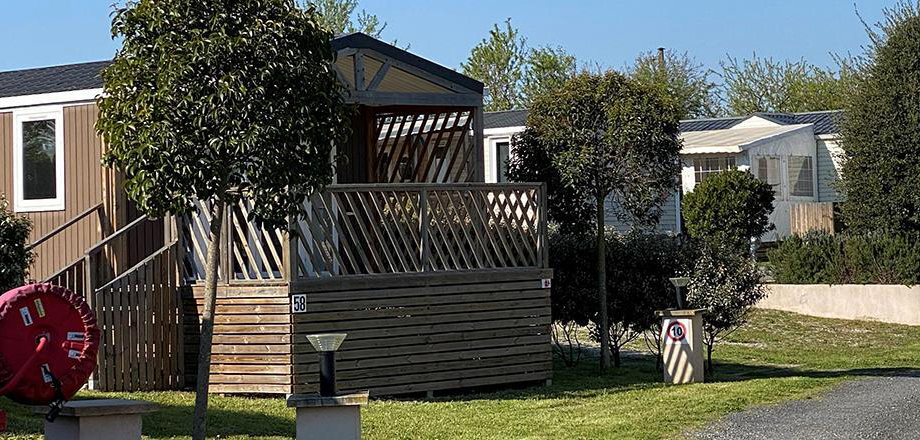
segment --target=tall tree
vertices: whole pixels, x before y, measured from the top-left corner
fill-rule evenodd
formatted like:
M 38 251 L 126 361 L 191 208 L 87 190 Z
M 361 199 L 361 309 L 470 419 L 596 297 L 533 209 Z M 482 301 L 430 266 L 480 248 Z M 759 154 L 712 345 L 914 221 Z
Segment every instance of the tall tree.
M 725 108 L 729 114 L 743 115 L 755 112 L 798 112 L 842 109 L 848 89 L 845 69 L 838 72 L 813 65 L 802 59 L 795 61 L 776 61 L 771 58 L 762 58 L 754 54 L 752 58 L 741 60 L 728 56 L 726 60 L 720 62 L 721 71 L 720 75 L 723 81 L 722 90 Z
M 909 2 L 884 10 L 885 20 L 874 30 L 867 26 L 872 42 L 863 58 L 865 62 L 857 78 L 853 96 L 848 100 L 841 124 L 841 145 L 845 154 L 841 182 L 846 198 L 843 208 L 844 217 L 849 227 L 866 232 L 885 230 L 920 232 L 920 165 L 920 104 L 918 100 L 920 93 L 920 44 L 920 10 Z
M 609 332 L 606 269 L 605 217 L 607 210 L 606 200 L 613 195 L 621 202 L 614 215 L 652 222 L 658 213 L 657 209 L 676 185 L 679 172 L 678 153 L 680 148 L 678 119 L 675 109 L 655 89 L 644 86 L 616 72 L 597 74 L 584 72 L 577 75 L 552 92 L 536 96 L 530 110 L 526 128 L 514 141 L 516 145 L 528 144 L 525 149 L 540 151 L 548 161 L 540 164 L 525 164 L 526 168 L 553 167 L 568 191 L 577 191 L 576 197 L 568 197 L 579 208 L 587 199 L 593 206 L 597 256 L 596 264 L 598 305 L 596 322 L 600 330 L 602 371 L 610 366 Z M 532 155 L 526 157 L 540 159 L 541 155 Z
M 228 206 L 235 206 L 242 197 L 254 201 L 249 220 L 272 227 L 286 225 L 287 216 L 299 213 L 304 199 L 332 181 L 332 148 L 348 139 L 348 116 L 343 103 L 341 86 L 334 73 L 330 32 L 321 26 L 312 10 L 299 9 L 293 0 L 138 0 L 117 9 L 112 22 L 113 37 L 122 39 L 122 46 L 103 73 L 104 92 L 98 102 L 100 113 L 96 127 L 108 147 L 103 162 L 125 173 L 127 194 L 141 210 L 155 217 L 167 214 L 181 215 L 193 211 L 192 199 L 204 201 L 211 210 L 206 269 L 204 310 L 202 316 L 193 435 L 195 440 L 205 440 L 211 348 L 222 220 Z
M 495 111 L 519 108 L 523 105 L 521 86 L 526 58 L 526 40 L 516 28 L 512 27 L 510 18 L 508 18 L 503 29 L 496 23 L 490 32 L 488 39 L 483 39 L 478 45 L 473 48 L 467 61 L 461 64 L 461 68 L 464 74 L 482 81 L 487 89 L 484 105 L 486 111 Z
M 308 7 L 313 7 L 319 14 L 317 19 L 321 26 L 333 33 L 332 35 L 355 32 L 362 32 L 378 39 L 387 26 L 386 22 L 382 22 L 377 15 L 368 13 L 364 10 L 360 11 L 353 20 L 353 15 L 358 6 L 358 0 L 307 0 L 303 4 Z
M 536 96 L 559 88 L 576 73 L 576 58 L 561 47 L 554 47 L 545 46 L 535 49 L 531 49 L 528 53 L 522 84 L 522 100 L 525 107 L 529 107 Z
M 687 52 L 680 53 L 672 50 L 665 50 L 663 54 L 657 51 L 650 51 L 639 54 L 632 65 L 627 67 L 627 72 L 631 77 L 644 84 L 661 88 L 674 102 L 679 114 L 682 119 L 713 117 L 720 113 L 720 109 L 717 94 L 717 85 L 709 80 L 709 70 L 689 56 Z

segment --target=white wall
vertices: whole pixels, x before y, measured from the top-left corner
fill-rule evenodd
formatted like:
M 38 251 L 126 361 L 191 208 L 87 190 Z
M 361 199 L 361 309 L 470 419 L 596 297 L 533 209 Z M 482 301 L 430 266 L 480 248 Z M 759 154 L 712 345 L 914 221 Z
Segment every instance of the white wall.
M 489 129 L 484 131 L 484 141 L 483 145 L 484 151 L 485 183 L 493 183 L 497 182 L 496 144 L 502 142 L 510 142 L 513 135 L 523 130 L 523 126 L 519 127 L 506 127 L 494 129 Z M 514 155 L 513 148 L 509 148 L 509 157 Z

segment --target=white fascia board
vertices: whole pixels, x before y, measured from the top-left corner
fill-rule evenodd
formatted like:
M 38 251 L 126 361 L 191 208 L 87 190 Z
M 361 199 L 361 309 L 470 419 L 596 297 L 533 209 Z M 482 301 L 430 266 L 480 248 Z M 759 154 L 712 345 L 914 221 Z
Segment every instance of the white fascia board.
M 514 126 L 510 127 L 501 127 L 486 129 L 483 130 L 483 135 L 487 137 L 493 136 L 508 135 L 512 135 L 520 132 L 524 130 L 526 126 Z
M 696 146 L 688 149 L 683 149 L 678 153 L 681 155 L 708 154 L 740 153 L 744 150 L 740 147 L 736 146 Z
M 77 102 L 93 101 L 104 92 L 101 87 L 96 89 L 88 89 L 60 92 L 4 97 L 0 98 L 0 110 L 4 110 L 42 105 L 71 103 Z

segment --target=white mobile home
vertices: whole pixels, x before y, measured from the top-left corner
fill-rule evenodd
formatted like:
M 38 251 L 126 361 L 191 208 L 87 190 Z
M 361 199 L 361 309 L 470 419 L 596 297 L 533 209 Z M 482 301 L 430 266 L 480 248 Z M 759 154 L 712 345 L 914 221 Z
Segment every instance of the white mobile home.
M 655 230 L 666 233 L 680 233 L 680 195 L 692 191 L 696 184 L 711 174 L 728 169 L 748 170 L 762 180 L 771 184 L 775 192 L 775 209 L 770 219 L 777 228 L 763 237 L 763 241 L 774 241 L 790 234 L 790 210 L 797 203 L 838 201 L 839 197 L 832 184 L 839 176 L 841 151 L 837 144 L 837 121 L 840 111 L 825 111 L 801 113 L 756 113 L 748 116 L 689 120 L 681 121 L 681 137 L 684 144 L 681 153 L 682 170 L 680 187 L 662 206 L 662 217 Z M 484 158 L 486 180 L 493 182 L 505 181 L 506 159 L 512 154 L 511 137 L 525 128 L 527 110 L 510 111 L 486 113 L 484 119 Z M 610 215 L 607 223 L 625 231 L 632 227 Z

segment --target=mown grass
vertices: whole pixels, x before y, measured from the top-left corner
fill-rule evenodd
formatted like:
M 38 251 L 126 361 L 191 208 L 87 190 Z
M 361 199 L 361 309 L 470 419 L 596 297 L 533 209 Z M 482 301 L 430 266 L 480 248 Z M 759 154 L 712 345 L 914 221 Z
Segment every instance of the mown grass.
M 621 368 L 601 376 L 592 358 L 571 369 L 557 365 L 552 386 L 440 397 L 434 400 L 375 400 L 362 411 L 365 439 L 466 439 L 625 438 L 648 439 L 675 438 L 729 412 L 790 399 L 811 398 L 843 380 L 874 374 L 905 374 L 920 364 L 920 327 L 822 319 L 771 311 L 756 311 L 747 325 L 730 336 L 726 343 L 716 348 L 716 372 L 708 383 L 674 387 L 661 384 L 651 356 L 628 356 Z M 286 408 L 282 399 L 213 396 L 211 400 L 209 433 L 216 437 L 274 439 L 294 437 L 293 411 Z M 120 397 L 146 399 L 160 403 L 164 410 L 144 418 L 144 434 L 153 439 L 186 438 L 191 425 L 193 393 L 81 393 L 82 397 Z M 24 439 L 40 438 L 41 421 L 22 407 L 0 398 L 0 406 L 10 412 L 10 432 L 3 438 Z

